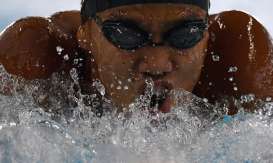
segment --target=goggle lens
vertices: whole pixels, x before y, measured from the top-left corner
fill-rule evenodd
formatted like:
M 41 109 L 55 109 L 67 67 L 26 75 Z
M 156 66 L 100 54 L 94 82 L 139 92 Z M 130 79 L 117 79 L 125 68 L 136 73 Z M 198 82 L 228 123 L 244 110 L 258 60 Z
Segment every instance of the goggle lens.
M 151 44 L 152 42 L 151 38 L 148 32 L 146 32 L 135 25 L 131 23 L 127 22 L 117 21 L 105 21 L 102 25 L 102 30 L 106 38 L 113 44 L 121 49 L 130 50 L 134 50 L 142 47 L 148 44 Z M 200 20 L 202 21 L 193 21 L 184 23 L 176 26 L 164 34 L 164 42 L 173 47 L 179 49 L 187 49 L 192 47 L 202 40 L 205 31 L 207 27 L 207 22 Z
M 148 42 L 149 42 L 149 36 L 148 34 L 137 27 L 125 22 L 105 21 L 102 26 L 102 30 L 106 38 L 112 43 L 116 46 L 122 49 L 129 50 L 133 50 L 139 48 L 143 46 Z
M 174 28 L 168 32 L 167 33 L 164 37 L 164 38 L 168 43 L 169 45 L 178 49 L 186 49 L 190 48 L 194 46 L 199 42 L 201 41 L 204 35 L 204 31 L 206 30 L 207 26 L 205 22 L 201 21 L 196 21 L 194 22 L 184 23 Z

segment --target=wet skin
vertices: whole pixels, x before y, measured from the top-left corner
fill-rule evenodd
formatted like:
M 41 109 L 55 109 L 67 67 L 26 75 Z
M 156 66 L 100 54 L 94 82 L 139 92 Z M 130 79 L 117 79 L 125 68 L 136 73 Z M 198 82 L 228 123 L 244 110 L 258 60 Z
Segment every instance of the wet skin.
M 100 79 L 106 87 L 107 96 L 113 100 L 121 108 L 132 102 L 134 98 L 143 93 L 144 80 L 151 77 L 155 82 L 157 89 L 165 88 L 170 89 L 185 89 L 202 98 L 207 98 L 212 104 L 226 96 L 238 98 L 246 94 L 253 94 L 258 98 L 264 99 L 268 97 L 273 97 L 273 68 L 272 64 L 273 48 L 270 36 L 259 22 L 249 15 L 239 11 L 229 11 L 209 16 L 209 34 L 205 31 L 204 38 L 197 45 L 189 49 L 179 50 L 161 43 L 161 34 L 179 22 L 191 18 L 204 18 L 205 14 L 202 10 L 194 6 L 181 5 L 177 6 L 166 5 L 163 7 L 159 5 L 149 6 L 143 5 L 142 7 L 130 6 L 106 11 L 97 15 L 103 20 L 124 19 L 131 19 L 138 22 L 140 28 L 153 34 L 153 42 L 161 46 L 145 46 L 133 52 L 119 49 L 107 40 L 101 32 L 101 27 L 91 19 L 82 25 L 79 11 L 68 11 L 56 13 L 49 18 L 30 17 L 19 20 L 0 35 L 0 62 L 10 74 L 22 77 L 28 80 L 41 79 L 49 79 L 54 72 L 64 72 L 64 79 L 70 80 L 69 72 L 71 68 L 75 67 L 74 60 L 85 49 L 87 55 L 84 56 L 85 67 L 81 68 L 80 81 L 82 93 L 92 94 L 94 89 L 89 87 L 94 79 Z M 11 94 L 14 85 L 10 84 L 0 92 L 4 94 Z M 237 107 L 229 107 L 230 115 L 237 112 Z M 169 99 L 163 106 L 167 112 L 171 103 Z M 56 50 L 57 45 L 65 49 L 59 54 Z M 236 72 L 229 72 L 229 67 L 237 67 Z M 212 59 L 214 55 L 218 55 L 220 60 L 216 62 Z M 204 64 L 199 81 L 197 82 L 202 64 Z M 255 109 L 252 104 L 246 107 L 251 111 Z M 69 60 L 63 60 L 65 54 L 69 55 Z M 206 50 L 208 35 L 209 35 L 208 45 Z M 63 97 L 69 96 L 63 93 Z
M 208 38 L 208 32 L 205 30 L 203 39 L 194 46 L 187 49 L 178 49 L 165 44 L 162 35 L 166 32 L 179 23 L 190 20 L 206 20 L 207 13 L 198 7 L 189 5 L 178 5 L 154 4 L 152 5 L 138 5 L 126 6 L 107 10 L 98 14 L 98 16 L 102 21 L 111 20 L 129 20 L 137 23 L 137 25 L 152 35 L 152 40 L 155 46 L 147 45 L 132 51 L 124 50 L 117 47 L 107 40 L 103 34 L 99 25 L 93 20 L 89 20 L 81 26 L 77 34 L 80 46 L 84 49 L 91 51 L 91 54 L 95 61 L 97 78 L 102 82 L 106 89 L 106 95 L 120 108 L 126 107 L 131 103 L 140 95 L 144 93 L 145 79 L 153 79 L 156 89 L 183 89 L 191 92 L 198 81 L 204 61 Z M 173 100 L 169 96 L 159 109 L 164 112 L 169 111 Z

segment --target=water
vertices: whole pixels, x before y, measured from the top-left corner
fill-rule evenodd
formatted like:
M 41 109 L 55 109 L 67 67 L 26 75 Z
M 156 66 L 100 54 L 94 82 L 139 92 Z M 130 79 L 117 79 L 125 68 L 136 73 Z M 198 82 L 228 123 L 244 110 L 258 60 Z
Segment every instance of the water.
M 218 163 L 243 162 L 247 163 L 262 162 L 272 162 L 273 158 L 273 134 L 272 115 L 273 103 L 267 102 L 260 106 L 260 110 L 256 113 L 246 113 L 241 111 L 235 116 L 225 116 L 225 109 L 211 105 L 188 92 L 181 90 L 172 91 L 172 95 L 176 98 L 177 104 L 171 113 L 151 115 L 148 110 L 143 110 L 148 104 L 150 99 L 149 88 L 147 86 L 147 94 L 137 99 L 135 103 L 130 106 L 128 112 L 120 113 L 114 112 L 105 112 L 103 116 L 99 118 L 92 110 L 99 105 L 88 106 L 84 104 L 85 98 L 91 99 L 91 103 L 97 103 L 94 95 L 87 96 L 73 90 L 78 87 L 76 72 L 71 71 L 72 80 L 63 80 L 61 74 L 54 74 L 50 80 L 25 81 L 9 75 L 1 68 L 0 91 L 10 96 L 0 95 L 0 161 L 5 163 L 14 162 L 53 162 L 80 163 L 84 162 L 101 163 L 147 163 L 151 162 L 164 163 L 213 162 Z M 95 83 L 103 95 L 104 89 L 99 83 Z M 105 98 L 105 107 L 111 107 L 110 102 Z M 47 109 L 46 113 L 43 108 Z

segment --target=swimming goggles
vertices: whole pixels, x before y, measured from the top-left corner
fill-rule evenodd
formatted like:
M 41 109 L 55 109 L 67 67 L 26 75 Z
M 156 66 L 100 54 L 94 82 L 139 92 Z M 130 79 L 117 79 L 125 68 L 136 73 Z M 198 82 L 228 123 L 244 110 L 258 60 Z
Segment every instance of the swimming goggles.
M 96 16 L 95 19 L 96 23 L 100 26 L 103 33 L 107 40 L 117 47 L 121 49 L 128 50 L 135 50 L 148 45 L 153 46 L 160 46 L 157 44 L 153 43 L 152 36 L 150 33 L 142 29 L 136 24 L 134 22 L 122 20 L 107 20 L 102 22 L 100 18 Z M 162 43 L 159 45 L 167 45 L 177 49 L 187 49 L 195 46 L 197 43 L 201 41 L 204 36 L 204 33 L 207 28 L 207 19 L 205 20 L 197 20 L 185 21 L 176 25 L 168 31 L 162 35 Z

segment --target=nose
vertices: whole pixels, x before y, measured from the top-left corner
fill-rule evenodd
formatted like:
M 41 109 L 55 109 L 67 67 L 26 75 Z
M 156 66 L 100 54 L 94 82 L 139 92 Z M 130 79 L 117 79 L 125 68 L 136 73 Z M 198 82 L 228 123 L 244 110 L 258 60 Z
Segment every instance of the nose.
M 149 47 L 152 49 L 146 49 L 146 51 L 142 59 L 139 63 L 138 67 L 138 71 L 144 75 L 147 76 L 154 78 L 157 77 L 162 77 L 173 71 L 174 67 L 174 66 L 171 60 L 170 55 L 164 48 L 165 47 Z

